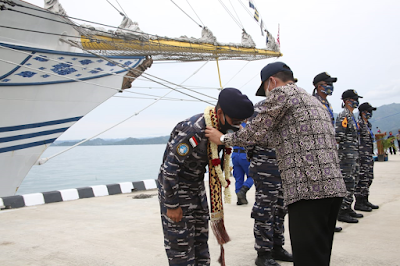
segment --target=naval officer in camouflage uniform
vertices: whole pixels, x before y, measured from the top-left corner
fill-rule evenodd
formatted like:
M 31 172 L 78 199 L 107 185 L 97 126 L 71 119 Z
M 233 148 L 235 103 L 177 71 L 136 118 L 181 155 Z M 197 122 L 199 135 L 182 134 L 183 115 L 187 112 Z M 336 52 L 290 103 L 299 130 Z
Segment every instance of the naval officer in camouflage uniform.
M 343 111 L 338 115 L 336 123 L 336 140 L 338 144 L 338 153 L 341 171 L 346 185 L 347 193 L 343 200 L 339 213 L 338 218 L 339 221 L 350 223 L 358 223 L 357 217 L 362 219 L 363 215 L 355 212 L 352 208 L 353 198 L 355 189 L 355 185 L 358 181 L 359 175 L 359 127 L 352 111 L 359 106 L 358 99 L 363 97 L 360 97 L 355 90 L 346 90 L 342 95 L 343 104 L 342 102 Z
M 337 78 L 336 77 L 332 77 L 326 72 L 322 72 L 315 76 L 313 80 L 314 89 L 312 95 L 318 99 L 322 104 L 324 106 L 328 113 L 331 118 L 333 127 L 335 126 L 335 120 L 332 106 L 331 105 L 327 99 L 327 97 L 332 95 L 334 90 L 334 86 L 333 83 L 337 82 Z M 339 227 L 335 227 L 335 232 L 341 232 L 343 228 Z
M 160 204 L 162 225 L 164 234 L 164 244 L 170 265 L 182 266 L 195 265 L 210 265 L 210 258 L 208 246 L 208 229 L 209 211 L 203 179 L 209 159 L 207 152 L 208 141 L 204 131 L 206 127 L 204 114 L 201 113 L 181 122 L 176 125 L 171 134 L 164 155 L 158 178 L 158 191 Z M 253 114 L 254 110 L 252 102 L 238 90 L 233 88 L 225 88 L 220 92 L 216 109 L 220 131 L 237 130 L 242 122 Z M 220 149 L 225 147 L 220 145 Z
M 286 251 L 283 247 L 285 242 L 284 235 L 284 218 L 288 210 L 284 205 L 282 183 L 276 159 L 276 154 L 274 148 L 269 148 L 268 139 L 264 138 L 258 145 L 246 147 L 247 154 L 250 161 L 249 174 L 253 179 L 255 186 L 255 202 L 250 216 L 254 219 L 254 231 L 255 243 L 254 247 L 257 252 L 256 266 L 280 266 L 275 260 L 279 260 L 292 262 L 293 258 L 291 254 Z M 262 110 L 265 100 L 255 104 L 255 111 L 250 121 Z M 258 96 L 265 96 L 265 93 L 255 94 Z
M 377 110 L 377 108 L 371 106 L 371 103 L 365 102 L 358 107 L 359 113 L 359 117 L 358 122 L 360 129 L 360 145 L 359 149 L 360 163 L 360 168 L 359 181 L 356 185 L 355 190 L 355 194 L 356 202 L 354 206 L 355 210 L 365 211 L 369 212 L 380 207 L 369 202 L 368 198 L 369 194 L 369 189 L 372 183 L 374 175 L 373 172 L 374 161 L 373 156 L 373 149 L 374 135 L 372 131 L 372 124 L 368 121 L 372 116 L 372 112 Z

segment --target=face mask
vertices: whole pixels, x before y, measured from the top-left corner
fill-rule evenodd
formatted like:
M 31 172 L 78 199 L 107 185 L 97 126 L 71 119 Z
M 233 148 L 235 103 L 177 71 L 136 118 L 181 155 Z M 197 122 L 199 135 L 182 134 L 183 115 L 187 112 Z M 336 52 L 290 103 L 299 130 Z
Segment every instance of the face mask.
M 240 129 L 240 125 L 233 125 L 229 124 L 224 113 L 224 118 L 225 122 L 224 126 L 221 122 L 219 122 L 220 130 L 223 134 L 232 133 L 238 131 Z
M 332 85 L 325 85 L 327 86 L 321 85 L 321 88 L 322 86 L 324 90 L 320 90 L 327 95 L 332 95 L 334 88 Z
M 352 108 L 357 108 L 359 106 L 359 102 L 355 100 L 350 100 L 351 104 L 347 104 Z
M 269 81 L 267 88 L 265 92 L 267 98 L 269 96 L 272 90 L 269 90 L 270 83 Z M 274 79 L 275 83 L 275 87 L 276 87 L 276 83 L 277 84 L 275 80 Z

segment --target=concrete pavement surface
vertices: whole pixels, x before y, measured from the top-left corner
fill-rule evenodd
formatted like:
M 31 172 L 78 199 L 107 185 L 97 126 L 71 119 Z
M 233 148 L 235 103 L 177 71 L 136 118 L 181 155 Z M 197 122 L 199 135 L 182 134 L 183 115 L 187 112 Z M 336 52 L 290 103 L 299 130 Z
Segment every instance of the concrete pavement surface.
M 128 265 L 149 266 L 168 265 L 163 245 L 163 239 L 157 191 L 138 192 L 55 203 L 0 211 L 0 265 L 58 265 Z M 363 212 L 364 216 L 357 225 L 338 222 L 338 226 L 343 227 L 343 231 L 335 234 L 331 265 L 337 266 L 400 265 L 400 178 L 398 170 L 400 166 L 400 155 L 389 156 L 388 162 L 375 162 L 375 178 L 371 187 L 370 201 L 381 207 L 369 213 Z M 246 266 L 255 265 L 256 251 L 254 250 L 253 221 L 250 216 L 254 195 L 254 186 L 248 193 L 249 205 L 237 206 L 234 194 L 232 204 L 225 204 L 225 226 L 232 240 L 225 245 L 226 266 Z M 218 260 L 220 249 L 212 232 L 210 230 L 209 243 L 211 258 L 211 265 L 219 265 Z M 286 216 L 285 248 L 291 252 L 289 235 Z M 154 196 L 142 199 L 132 199 L 140 193 Z M 287 262 L 278 262 L 283 266 L 293 265 Z

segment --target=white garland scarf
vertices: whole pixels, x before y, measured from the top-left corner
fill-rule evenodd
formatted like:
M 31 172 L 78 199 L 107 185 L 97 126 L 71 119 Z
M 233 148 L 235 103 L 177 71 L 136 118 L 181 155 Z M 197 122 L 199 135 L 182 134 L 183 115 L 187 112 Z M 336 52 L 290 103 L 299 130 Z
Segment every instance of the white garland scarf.
M 226 153 L 224 148 L 224 176 L 222 172 L 221 166 L 220 164 L 216 166 L 210 166 L 209 164 L 209 167 L 215 167 L 216 172 L 218 176 L 219 180 L 221 184 L 224 188 L 224 199 L 225 203 L 231 203 L 231 195 L 229 187 L 230 181 L 230 170 L 229 172 L 230 166 L 230 154 Z M 206 126 L 214 127 L 212 121 L 210 114 L 210 111 L 215 112 L 215 107 L 209 106 L 205 109 L 204 114 Z M 212 159 L 217 159 L 219 158 L 218 153 L 218 145 L 210 141 L 210 145 L 212 154 Z

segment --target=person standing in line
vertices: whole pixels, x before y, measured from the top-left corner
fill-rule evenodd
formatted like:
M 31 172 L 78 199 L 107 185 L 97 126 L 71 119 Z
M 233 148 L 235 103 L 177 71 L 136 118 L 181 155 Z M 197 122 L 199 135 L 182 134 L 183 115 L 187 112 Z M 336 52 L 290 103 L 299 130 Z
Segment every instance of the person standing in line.
M 332 77 L 326 72 L 322 72 L 314 77 L 313 81 L 314 89 L 312 95 L 316 97 L 324 106 L 328 112 L 331 118 L 333 126 L 335 125 L 335 120 L 333 112 L 333 109 L 327 99 L 327 96 L 331 96 L 333 92 L 334 88 L 333 83 L 337 82 L 337 78 L 336 77 Z
M 201 113 L 194 116 L 177 124 L 171 133 L 164 155 L 157 182 L 162 224 L 164 236 L 164 244 L 168 259 L 169 265 L 181 266 L 210 265 L 210 258 L 208 245 L 209 219 L 209 211 L 204 183 L 204 175 L 210 159 L 208 153 L 208 140 L 205 136 L 206 121 L 205 114 Z M 236 88 L 225 88 L 220 92 L 217 105 L 211 111 L 216 118 L 220 131 L 238 130 L 242 122 L 253 114 L 254 110 L 252 102 Z M 218 150 L 222 150 L 225 146 L 220 146 Z
M 389 136 L 387 138 L 390 142 L 389 151 L 392 156 L 392 154 L 396 155 L 396 149 L 394 141 L 395 141 L 395 137 L 392 132 L 391 130 L 389 133 Z
M 234 133 L 224 134 L 213 128 L 207 126 L 206 133 L 209 140 L 217 144 L 245 146 L 257 145 L 266 138 L 271 141 L 270 146 L 276 150 L 277 160 L 282 179 L 284 202 L 288 209 L 289 219 L 289 231 L 292 247 L 294 266 L 308 266 L 313 265 L 328 266 L 330 262 L 336 220 L 342 199 L 346 194 L 346 188 L 340 170 L 335 138 L 335 133 L 331 123 L 331 119 L 319 101 L 295 84 L 293 74 L 289 66 L 282 62 L 275 62 L 267 65 L 261 70 L 261 77 L 262 83 L 258 90 L 265 93 L 267 97 L 262 109 L 258 115 L 248 123 L 246 127 Z
M 335 120 L 333 112 L 333 109 L 331 105 L 327 99 L 327 97 L 332 95 L 334 88 L 333 83 L 337 82 L 337 78 L 336 77 L 332 77 L 326 72 L 322 72 L 314 77 L 313 81 L 314 89 L 312 95 L 318 99 L 323 105 L 325 107 L 331 118 L 333 127 L 335 126 Z M 335 232 L 340 232 L 342 231 L 342 227 L 335 227 Z
M 235 190 L 237 197 L 237 205 L 249 204 L 247 199 L 246 194 L 251 187 L 252 187 L 254 182 L 252 178 L 249 174 L 249 167 L 250 163 L 247 159 L 245 148 L 237 146 L 234 146 L 233 149 L 232 155 L 231 155 L 233 167 L 233 175 L 235 179 Z M 247 123 L 243 123 L 242 126 L 245 127 Z M 246 175 L 246 180 L 244 179 Z
M 356 185 L 355 190 L 355 194 L 356 202 L 354 208 L 356 210 L 365 211 L 369 212 L 373 209 L 377 209 L 380 207 L 371 203 L 370 203 L 368 199 L 369 195 L 369 189 L 372 183 L 374 177 L 373 168 L 374 164 L 373 153 L 373 149 L 374 135 L 372 131 L 372 124 L 368 121 L 372 116 L 372 112 L 377 110 L 377 108 L 373 107 L 367 101 L 358 107 L 359 113 L 359 117 L 358 122 L 360 129 L 360 146 L 359 150 L 360 160 L 360 170 L 359 181 Z
M 399 128 L 398 133 L 396 136 L 397 141 L 398 145 L 399 152 L 400 150 L 400 130 Z
M 284 218 L 288 210 L 284 205 L 282 183 L 277 163 L 275 150 L 269 147 L 267 137 L 255 146 L 246 147 L 246 152 L 250 161 L 249 173 L 253 178 L 255 186 L 255 202 L 250 216 L 254 219 L 254 231 L 255 243 L 254 247 L 257 252 L 257 257 L 255 263 L 258 266 L 280 266 L 275 260 L 293 262 L 293 256 L 283 248 L 285 242 L 284 233 Z M 265 99 L 255 105 L 255 111 L 253 115 L 249 120 L 253 118 L 263 109 Z M 264 94 L 257 96 L 266 96 Z
M 336 123 L 336 140 L 339 146 L 338 153 L 341 171 L 346 185 L 347 192 L 346 196 L 343 200 L 339 213 L 338 218 L 339 221 L 349 223 L 358 223 L 358 218 L 362 218 L 363 215 L 355 212 L 352 208 L 355 186 L 358 182 L 359 176 L 359 127 L 353 114 L 353 110 L 358 107 L 359 104 L 358 99 L 363 97 L 358 95 L 355 90 L 346 90 L 342 95 L 343 104 L 342 105 L 343 111 L 338 115 Z

